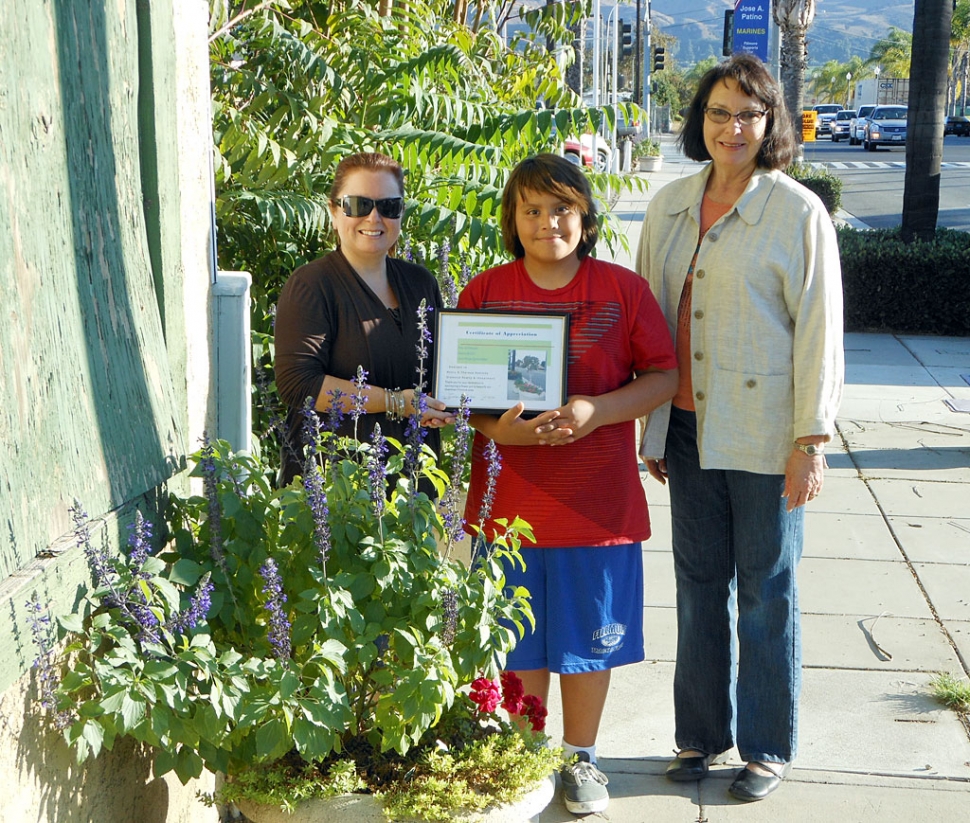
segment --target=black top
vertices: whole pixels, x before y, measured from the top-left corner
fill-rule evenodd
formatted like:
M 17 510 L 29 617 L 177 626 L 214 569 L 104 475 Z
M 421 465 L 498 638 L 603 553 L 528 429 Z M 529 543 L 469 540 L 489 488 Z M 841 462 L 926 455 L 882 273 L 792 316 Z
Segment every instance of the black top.
M 303 472 L 302 410 L 307 397 L 318 398 L 326 374 L 349 380 L 355 378 L 359 365 L 366 371 L 369 385 L 396 390 L 415 387 L 418 379 L 418 309 L 422 298 L 434 311 L 442 307 L 442 298 L 435 278 L 426 268 L 389 257 L 387 261 L 387 277 L 400 305 L 398 320 L 358 275 L 339 249 L 297 269 L 288 279 L 278 301 L 275 331 L 275 369 L 278 392 L 288 408 L 281 478 L 284 485 Z M 382 413 L 361 416 L 357 436 L 368 439 L 376 422 L 385 435 L 403 441 L 407 421 L 391 421 Z M 428 429 L 426 443 L 439 453 L 440 437 L 437 429 Z M 434 349 L 429 346 L 424 391 L 429 391 Z M 353 437 L 354 424 L 348 415 L 338 433 Z M 428 328 L 433 329 L 435 316 L 433 311 L 427 315 Z

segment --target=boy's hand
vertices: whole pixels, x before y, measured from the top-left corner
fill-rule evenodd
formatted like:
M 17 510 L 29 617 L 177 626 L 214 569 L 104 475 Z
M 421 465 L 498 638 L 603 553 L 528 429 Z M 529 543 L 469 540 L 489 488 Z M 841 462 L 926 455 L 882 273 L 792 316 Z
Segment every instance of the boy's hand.
M 544 412 L 531 419 L 523 419 L 524 404 L 520 402 L 498 417 L 483 415 L 471 415 L 470 424 L 484 435 L 500 445 L 515 445 L 519 446 L 540 445 L 554 445 L 561 442 L 568 433 L 561 431 L 554 422 L 560 413 L 559 409 Z
M 553 425 L 555 429 L 547 433 L 549 445 L 561 445 L 575 442 L 596 430 L 600 424 L 597 418 L 597 411 L 596 398 L 578 395 L 569 398 L 565 405 L 556 410 L 558 416 L 546 426 Z

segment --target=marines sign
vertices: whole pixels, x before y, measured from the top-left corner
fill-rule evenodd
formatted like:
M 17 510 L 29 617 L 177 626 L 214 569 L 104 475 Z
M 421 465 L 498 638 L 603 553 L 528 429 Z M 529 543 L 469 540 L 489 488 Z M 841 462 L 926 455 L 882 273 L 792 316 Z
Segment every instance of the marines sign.
M 770 9 L 770 0 L 735 0 L 733 53 L 744 52 L 750 53 L 760 58 L 764 62 L 768 63 L 768 33 Z

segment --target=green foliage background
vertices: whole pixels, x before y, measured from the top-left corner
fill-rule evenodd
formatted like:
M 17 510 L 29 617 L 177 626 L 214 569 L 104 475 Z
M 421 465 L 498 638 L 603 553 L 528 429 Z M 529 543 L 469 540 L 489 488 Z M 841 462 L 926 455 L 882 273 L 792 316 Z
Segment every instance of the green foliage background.
M 214 0 L 210 40 L 219 267 L 252 273 L 255 382 L 272 394 L 272 310 L 280 289 L 292 270 L 335 246 L 327 205 L 333 170 L 340 158 L 358 151 L 382 151 L 396 158 L 405 169 L 407 203 L 401 245 L 440 276 L 446 300 L 467 277 L 505 260 L 498 221 L 501 191 L 514 164 L 533 153 L 556 149 L 562 136 L 588 131 L 616 116 L 612 109 L 588 110 L 565 84 L 562 65 L 546 42 L 572 42 L 571 15 L 589 12 L 580 3 L 568 9 L 562 4 L 523 13 L 533 30 L 506 43 L 488 24 L 489 15 L 468 11 L 478 27 L 455 21 L 455 5 L 443 0 L 417 0 L 380 6 L 377 1 L 222 3 Z M 617 176 L 592 174 L 594 189 L 603 200 L 625 182 Z M 253 427 L 259 434 L 270 430 L 274 411 L 256 401 Z M 623 241 L 611 227 L 607 210 L 602 208 L 602 236 L 608 245 Z
M 837 229 L 841 257 L 845 303 L 845 326 L 847 331 L 858 331 L 965 336 L 970 315 L 970 233 L 940 228 L 931 242 L 903 242 L 898 228 L 860 231 L 845 226 Z

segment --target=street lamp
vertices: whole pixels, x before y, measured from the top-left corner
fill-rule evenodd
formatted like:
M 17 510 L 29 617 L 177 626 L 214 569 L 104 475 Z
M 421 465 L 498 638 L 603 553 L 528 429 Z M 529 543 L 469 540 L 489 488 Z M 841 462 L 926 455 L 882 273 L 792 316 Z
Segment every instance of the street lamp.
M 876 90 L 875 101 L 874 101 L 877 106 L 880 102 L 880 89 L 879 78 L 881 71 L 881 67 L 877 65 L 874 69 Z
M 850 82 L 852 78 L 851 72 L 847 72 L 846 75 L 847 86 L 846 93 L 846 102 L 845 107 L 847 110 L 849 106 L 850 92 Z

